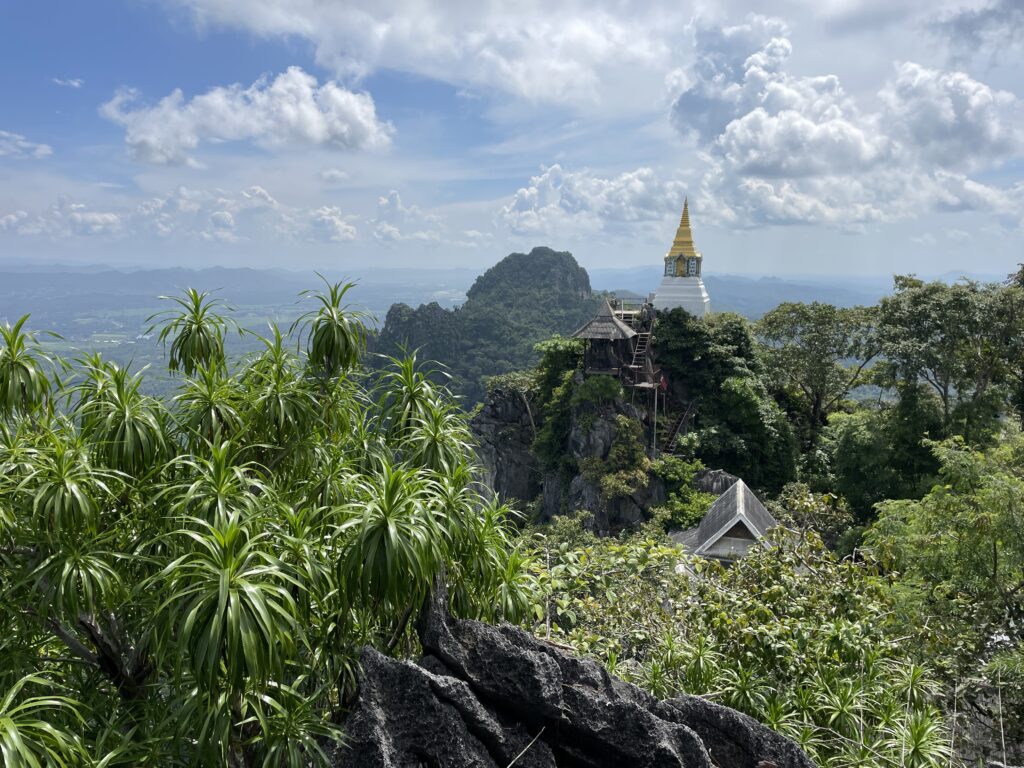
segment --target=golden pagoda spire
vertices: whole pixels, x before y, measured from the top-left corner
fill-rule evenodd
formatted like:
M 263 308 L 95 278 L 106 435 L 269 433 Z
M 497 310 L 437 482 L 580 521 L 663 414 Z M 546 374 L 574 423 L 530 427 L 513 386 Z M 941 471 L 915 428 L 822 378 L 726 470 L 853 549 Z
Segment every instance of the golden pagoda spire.
M 688 197 L 684 199 L 684 206 L 679 226 L 672 246 L 667 257 L 686 256 L 698 256 L 694 244 L 690 225 L 688 207 Z

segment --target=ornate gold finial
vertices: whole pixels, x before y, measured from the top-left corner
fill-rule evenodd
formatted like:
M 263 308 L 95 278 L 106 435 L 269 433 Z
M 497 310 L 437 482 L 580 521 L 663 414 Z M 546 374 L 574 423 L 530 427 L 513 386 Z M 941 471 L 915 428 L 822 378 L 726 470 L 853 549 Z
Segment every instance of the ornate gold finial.
M 673 244 L 666 258 L 681 256 L 699 256 L 695 248 L 690 225 L 688 209 L 688 197 L 686 197 L 680 222 Z

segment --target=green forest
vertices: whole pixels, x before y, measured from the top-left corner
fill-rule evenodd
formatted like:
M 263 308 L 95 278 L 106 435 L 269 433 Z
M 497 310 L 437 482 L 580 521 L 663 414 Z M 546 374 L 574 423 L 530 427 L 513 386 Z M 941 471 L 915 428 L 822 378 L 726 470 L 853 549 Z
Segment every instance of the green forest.
M 558 337 L 536 345 L 508 335 L 511 355 L 487 386 L 519 392 L 536 415 L 533 451 L 547 471 L 594 477 L 609 500 L 659 476 L 669 493 L 643 524 L 600 538 L 573 511 L 542 523 L 534 505 L 507 508 L 478 483 L 470 416 L 440 377 L 429 350 L 370 358 L 367 321 L 346 299 L 350 285 L 326 283 L 301 297 L 309 309 L 292 324 L 254 336 L 258 351 L 234 359 L 225 354 L 225 338 L 238 330 L 229 308 L 201 291 L 178 294 L 152 322 L 164 346 L 173 392 L 161 400 L 144 393 L 146 370 L 132 371 L 92 353 L 66 360 L 47 354 L 45 331 L 26 318 L 0 328 L 0 584 L 0 755 L 11 766 L 329 766 L 327 745 L 344 739 L 344 715 L 356 692 L 359 649 L 367 645 L 399 658 L 417 658 L 416 616 L 437 580 L 445 580 L 454 616 L 520 625 L 664 699 L 686 691 L 733 707 L 797 741 L 820 766 L 952 766 L 1020 755 L 1024 726 L 1024 268 L 1002 284 L 942 283 L 897 276 L 894 293 L 875 306 L 841 309 L 825 304 L 782 304 L 755 323 L 725 312 L 700 321 L 678 309 L 660 316 L 653 339 L 657 361 L 668 380 L 664 426 L 682 415 L 687 427 L 660 457 L 650 457 L 641 424 L 621 420 L 607 460 L 576 467 L 563 451 L 570 414 L 599 414 L 626 395 L 613 379 L 583 378 L 581 344 Z M 693 523 L 710 500 L 691 486 L 700 467 L 723 469 L 746 480 L 786 528 L 731 568 L 682 556 L 665 531 Z M 538 295 L 534 311 L 558 314 Z M 488 295 L 469 296 L 484 312 Z

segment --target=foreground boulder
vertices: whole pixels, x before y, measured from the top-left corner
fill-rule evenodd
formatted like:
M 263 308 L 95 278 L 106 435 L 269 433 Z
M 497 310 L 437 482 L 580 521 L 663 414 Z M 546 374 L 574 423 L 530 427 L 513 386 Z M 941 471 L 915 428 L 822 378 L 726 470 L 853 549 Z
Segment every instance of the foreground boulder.
M 389 658 L 371 649 L 364 649 L 358 700 L 345 724 L 347 744 L 336 749 L 334 765 L 353 768 L 435 766 L 447 768 L 581 766 L 685 766 L 689 768 L 812 768 L 813 764 L 797 746 L 743 714 L 691 696 L 662 701 L 613 677 L 595 662 L 574 657 L 518 629 L 450 618 L 446 611 L 444 594 L 438 594 L 421 619 L 419 628 L 425 655 L 418 665 Z

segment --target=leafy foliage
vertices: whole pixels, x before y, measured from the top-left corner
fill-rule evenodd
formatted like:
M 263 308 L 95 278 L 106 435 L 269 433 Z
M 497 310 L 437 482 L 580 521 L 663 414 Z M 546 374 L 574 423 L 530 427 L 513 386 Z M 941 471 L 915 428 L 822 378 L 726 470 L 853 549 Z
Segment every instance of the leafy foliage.
M 530 556 L 513 542 L 512 511 L 484 500 L 474 483 L 471 444 L 465 419 L 437 378 L 410 358 L 391 358 L 383 371 L 369 373 L 359 365 L 365 331 L 360 316 L 342 304 L 347 285 L 329 285 L 313 296 L 319 306 L 287 332 L 272 325 L 258 353 L 236 362 L 223 358 L 223 333 L 232 324 L 211 297 L 192 290 L 174 300 L 179 308 L 164 316 L 161 339 L 170 340 L 169 367 L 184 374 L 174 397 L 165 403 L 142 394 L 145 371 L 132 373 L 95 355 L 67 364 L 65 378 L 50 377 L 23 321 L 3 335 L 0 362 L 7 407 L 0 410 L 0 670 L 0 748 L 6 765 L 312 765 L 328 761 L 319 740 L 340 738 L 335 722 L 353 688 L 357 649 L 368 642 L 394 654 L 415 650 L 409 623 L 438 574 L 449 573 L 452 608 L 458 615 L 518 621 L 531 607 Z
M 664 505 L 651 510 L 652 518 L 663 524 L 666 529 L 686 529 L 697 525 L 715 500 L 715 495 L 695 490 L 694 484 L 697 473 L 705 467 L 698 461 L 687 462 L 677 456 L 665 455 L 651 463 L 651 471 L 665 482 L 667 500 Z
M 1024 481 L 1024 436 L 1013 434 L 984 453 L 971 449 L 959 438 L 931 444 L 940 464 L 940 481 L 920 500 L 888 501 L 879 505 L 879 518 L 865 538 L 871 552 L 898 576 L 897 591 L 904 614 L 933 628 L 926 636 L 931 654 L 942 662 L 951 679 L 978 678 L 992 682 L 992 673 L 1006 671 L 1009 685 L 1001 694 L 1009 700 L 1005 711 L 1016 713 L 1006 727 L 1024 731 L 1019 712 L 1024 712 L 1024 680 L 1013 672 L 1024 647 Z M 972 692 L 990 707 L 991 687 Z
M 542 598 L 530 625 L 539 636 L 554 638 L 602 661 L 611 670 L 665 699 L 683 692 L 709 697 L 748 713 L 797 741 L 822 765 L 946 766 L 951 758 L 948 723 L 936 708 L 940 692 L 931 670 L 907 657 L 902 635 L 905 627 L 889 619 L 893 606 L 882 581 L 870 566 L 836 560 L 810 536 L 794 547 L 783 536 L 770 550 L 757 549 L 730 570 L 701 560 L 690 563 L 688 572 L 679 568 L 680 552 L 659 538 L 595 539 L 564 523 L 537 536 L 536 579 Z
M 675 309 L 659 317 L 654 336 L 658 361 L 668 373 L 670 392 L 675 403 L 692 404 L 693 427 L 680 444 L 683 454 L 742 477 L 752 486 L 776 490 L 795 477 L 797 446 L 792 427 L 782 410 L 767 390 L 756 342 L 749 324 L 741 317 L 727 313 L 712 316 L 710 321 L 699 320 L 683 310 Z
M 777 389 L 786 391 L 795 405 L 796 420 L 806 448 L 813 447 L 829 416 L 852 389 L 864 381 L 865 369 L 877 353 L 878 342 L 874 323 L 875 309 L 862 307 L 843 309 L 815 302 L 810 304 L 783 303 L 764 316 L 756 325 L 756 331 L 765 346 L 765 358 L 768 375 Z

